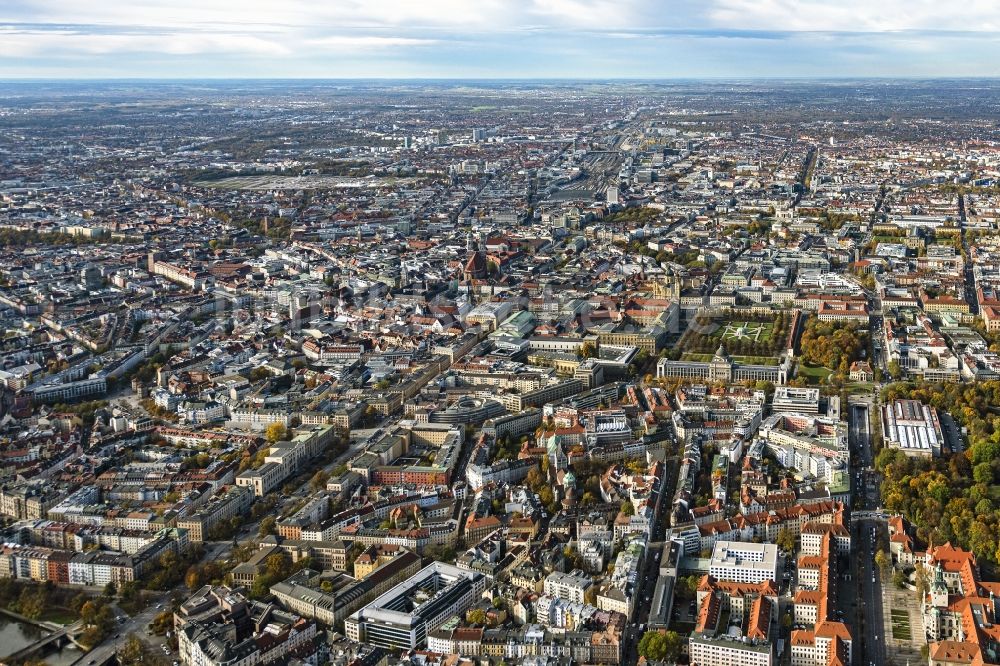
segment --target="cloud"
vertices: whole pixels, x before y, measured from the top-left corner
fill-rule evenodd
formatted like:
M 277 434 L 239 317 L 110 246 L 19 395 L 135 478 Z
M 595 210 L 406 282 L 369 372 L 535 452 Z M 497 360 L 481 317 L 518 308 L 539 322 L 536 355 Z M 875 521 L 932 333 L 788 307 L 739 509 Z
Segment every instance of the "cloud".
M 124 76 L 156 75 L 162 69 L 176 76 L 213 76 L 334 75 L 348 71 L 357 76 L 666 76 L 831 75 L 912 73 L 919 66 L 929 75 L 989 73 L 1000 29 L 1000 4 L 992 0 L 964 0 L 960 11 L 937 0 L 419 0 L 172 0 L 168 3 L 158 0 L 6 0 L 0 32 L 0 70 L 21 75 L 34 67 L 49 76 L 63 59 L 66 76 L 103 75 L 117 71 Z M 926 59 L 907 61 L 914 54 L 926 54 Z M 976 51 L 963 56 L 956 46 Z
M 909 31 L 918 30 L 933 31 L 994 32 L 1000 30 L 1000 4 L 990 0 L 964 0 L 960 3 L 947 3 L 940 0 L 847 0 L 841 1 L 819 0 L 714 0 L 706 15 L 715 25 L 726 26 L 741 25 L 747 29 L 794 31 L 815 31 L 857 33 Z
M 306 44 L 312 47 L 323 49 L 342 50 L 380 50 L 406 48 L 439 44 L 441 40 L 400 37 L 388 37 L 365 35 L 354 36 L 344 35 L 338 35 L 307 40 Z
M 21 29 L 8 26 L 0 26 L 0 57 L 19 59 L 50 55 L 74 56 L 147 53 L 178 55 L 233 53 L 274 56 L 285 56 L 290 54 L 289 47 L 278 41 L 265 39 L 255 35 L 231 33 L 213 33 L 205 34 L 178 32 L 154 32 L 146 30 L 128 31 L 89 31 L 62 27 L 56 30 Z

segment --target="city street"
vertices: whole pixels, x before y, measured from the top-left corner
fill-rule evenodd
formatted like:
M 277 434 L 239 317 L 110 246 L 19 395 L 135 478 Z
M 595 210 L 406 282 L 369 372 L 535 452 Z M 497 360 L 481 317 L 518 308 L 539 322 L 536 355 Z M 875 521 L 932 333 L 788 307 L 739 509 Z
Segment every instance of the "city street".
M 886 540 L 884 521 L 869 517 L 868 511 L 875 509 L 879 504 L 878 478 L 873 468 L 874 458 L 871 441 L 871 406 L 866 402 L 853 402 L 849 410 L 849 437 L 851 445 L 853 466 L 852 485 L 855 511 L 867 510 L 864 519 L 852 521 L 852 548 L 857 568 L 854 573 L 860 602 L 856 607 L 855 632 L 862 639 L 859 653 L 862 657 L 859 663 L 871 666 L 877 666 L 884 663 L 885 653 L 885 635 L 883 619 L 883 605 L 881 573 L 874 562 L 880 535 Z
M 158 601 L 153 603 L 139 614 L 129 618 L 123 623 L 119 623 L 111 637 L 90 651 L 83 654 L 74 662 L 74 666 L 81 664 L 87 665 L 92 664 L 98 665 L 107 663 L 112 659 L 118 648 L 122 645 L 129 635 L 133 633 L 143 640 L 147 638 L 146 634 L 147 626 L 165 607 L 164 602 Z M 168 659 L 175 658 L 164 655 Z

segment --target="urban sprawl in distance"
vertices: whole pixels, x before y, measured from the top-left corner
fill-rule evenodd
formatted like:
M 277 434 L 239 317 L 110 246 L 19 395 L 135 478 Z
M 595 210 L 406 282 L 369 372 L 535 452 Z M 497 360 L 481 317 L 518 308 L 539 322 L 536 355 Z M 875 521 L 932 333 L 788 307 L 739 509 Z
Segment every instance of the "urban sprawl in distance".
M 1000 90 L 997 81 L 770 81 L 730 82 L 414 81 L 12 82 L 0 84 L 0 658 L 3 664 L 449 666 L 691 665 L 696 666 L 981 666 L 1000 663 Z

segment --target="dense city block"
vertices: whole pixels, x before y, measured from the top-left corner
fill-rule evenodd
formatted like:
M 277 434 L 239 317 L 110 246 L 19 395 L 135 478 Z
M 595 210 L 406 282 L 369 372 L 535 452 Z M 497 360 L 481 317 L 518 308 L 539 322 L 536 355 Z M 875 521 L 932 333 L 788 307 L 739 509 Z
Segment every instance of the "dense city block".
M 1000 136 L 996 81 L 773 81 L 751 82 L 182 82 L 0 83 L 0 661 L 5 664 L 448 666 L 690 665 L 695 666 L 980 666 L 1000 664 Z

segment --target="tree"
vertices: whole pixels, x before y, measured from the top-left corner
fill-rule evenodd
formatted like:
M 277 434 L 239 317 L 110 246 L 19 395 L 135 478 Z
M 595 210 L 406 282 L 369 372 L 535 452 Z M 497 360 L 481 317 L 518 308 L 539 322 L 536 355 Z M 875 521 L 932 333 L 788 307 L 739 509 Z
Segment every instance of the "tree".
M 554 502 L 554 494 L 550 486 L 545 485 L 540 488 L 538 492 L 540 502 L 547 507 Z
M 117 660 L 120 666 L 135 666 L 143 663 L 143 654 L 144 652 L 142 643 L 135 634 L 130 634 L 116 653 Z
M 134 581 L 128 581 L 121 585 L 119 592 L 121 600 L 125 603 L 130 603 L 135 601 L 139 592 L 137 583 Z
M 173 612 L 170 610 L 165 610 L 154 617 L 154 618 L 151 624 L 154 634 L 161 636 L 173 627 Z
M 635 509 L 631 501 L 626 500 L 622 503 L 621 508 L 621 513 L 627 516 L 631 516 L 635 515 Z
M 39 619 L 47 607 L 47 594 L 44 588 L 40 587 L 33 589 L 29 587 L 24 587 L 16 604 L 19 613 L 31 619 Z
M 258 535 L 264 537 L 269 535 L 276 534 L 276 520 L 274 516 L 267 516 L 262 519 L 259 526 Z
M 250 380 L 255 382 L 264 380 L 268 378 L 271 374 L 265 367 L 261 366 L 254 369 L 250 372 L 249 377 Z
M 287 437 L 287 428 L 282 422 L 274 422 L 265 427 L 265 437 L 267 441 L 273 444 L 274 443 L 285 440 Z
M 638 647 L 638 653 L 648 659 L 658 661 L 675 661 L 680 657 L 682 642 L 680 635 L 674 631 L 647 631 L 640 640 Z
M 1000 442 L 995 441 L 991 438 L 990 440 L 981 440 L 973 443 L 969 450 L 969 458 L 972 463 L 977 466 L 983 463 L 988 463 L 1000 457 Z
M 88 601 L 88 597 L 85 592 L 80 592 L 71 599 L 69 606 L 70 610 L 79 615 L 83 606 Z
M 891 566 L 891 558 L 885 550 L 879 550 L 875 556 L 875 562 L 884 578 L 887 575 Z
M 973 477 L 976 483 L 991 484 L 994 479 L 994 475 L 992 467 L 989 462 L 983 462 L 975 465 L 973 472 Z
M 526 482 L 529 487 L 537 492 L 537 489 L 544 483 L 544 479 L 539 468 L 537 466 L 531 468 L 528 473 L 526 478 Z
M 285 578 L 289 575 L 289 561 L 287 557 L 284 553 L 276 553 L 267 557 L 264 562 L 266 574 L 278 580 Z
M 700 582 L 700 578 L 696 575 L 692 574 L 679 580 L 681 583 L 678 587 L 678 593 L 681 598 L 686 599 L 690 599 L 695 598 Z
M 323 469 L 318 469 L 310 479 L 309 484 L 310 489 L 315 492 L 325 489 L 328 480 L 330 475 Z
M 195 590 L 201 587 L 203 583 L 202 578 L 201 571 L 196 565 L 189 568 L 185 578 L 185 585 L 191 590 Z
M 456 559 L 456 552 L 454 547 L 444 544 L 432 544 L 424 548 L 423 553 L 424 557 L 433 561 L 452 562 Z
M 897 587 L 901 589 L 905 589 L 906 578 L 902 571 L 898 570 L 894 570 L 892 574 L 892 580 L 893 584 Z
M 103 590 L 103 596 L 109 598 L 109 599 L 114 597 L 117 591 L 114 581 L 109 581 L 105 586 Z
M 811 317 L 805 327 L 800 342 L 803 360 L 812 365 L 826 367 L 845 374 L 850 362 L 860 358 L 860 354 L 865 345 L 862 333 L 854 323 L 844 322 L 822 321 Z
M 480 625 L 485 625 L 487 621 L 486 612 L 481 608 L 471 608 L 466 615 L 466 621 L 471 624 Z
M 779 548 L 788 553 L 793 553 L 796 549 L 796 539 L 794 533 L 786 528 L 781 528 L 778 533 L 775 542 Z

